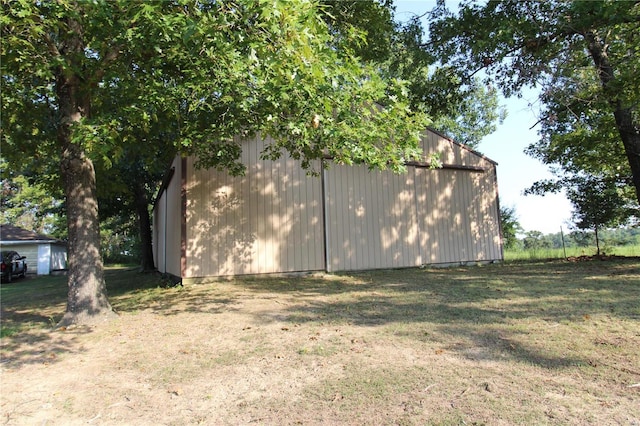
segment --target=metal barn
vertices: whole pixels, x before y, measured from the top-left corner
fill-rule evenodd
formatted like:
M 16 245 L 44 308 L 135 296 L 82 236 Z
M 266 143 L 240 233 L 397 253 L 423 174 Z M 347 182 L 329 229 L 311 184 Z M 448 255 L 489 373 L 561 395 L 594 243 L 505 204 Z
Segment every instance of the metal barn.
M 348 166 L 329 163 L 324 170 L 319 162 L 314 165 L 320 176 L 309 176 L 297 160 L 284 156 L 278 161 L 260 160 L 260 152 L 269 141 L 258 138 L 243 141 L 242 161 L 247 167 L 245 177 L 234 177 L 214 169 L 195 169 L 193 157 L 176 158 L 156 200 L 153 215 L 154 256 L 158 270 L 189 280 L 197 281 L 212 277 L 252 274 L 285 273 L 313 271 L 341 271 L 498 261 L 503 259 L 495 162 L 428 129 L 422 136 L 423 152 L 438 152 L 443 163 L 441 169 L 429 169 L 426 163 L 411 163 L 406 174 L 399 175 L 388 171 L 369 171 L 366 166 Z

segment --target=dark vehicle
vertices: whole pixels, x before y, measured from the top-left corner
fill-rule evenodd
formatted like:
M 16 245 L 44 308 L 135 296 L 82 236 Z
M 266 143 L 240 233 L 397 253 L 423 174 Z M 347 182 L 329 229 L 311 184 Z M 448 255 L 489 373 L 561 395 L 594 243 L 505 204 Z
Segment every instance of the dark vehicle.
M 15 251 L 2 251 L 0 253 L 1 259 L 0 268 L 1 275 L 0 275 L 2 282 L 11 282 L 14 277 L 22 277 L 24 278 L 27 272 L 26 256 L 21 256 Z

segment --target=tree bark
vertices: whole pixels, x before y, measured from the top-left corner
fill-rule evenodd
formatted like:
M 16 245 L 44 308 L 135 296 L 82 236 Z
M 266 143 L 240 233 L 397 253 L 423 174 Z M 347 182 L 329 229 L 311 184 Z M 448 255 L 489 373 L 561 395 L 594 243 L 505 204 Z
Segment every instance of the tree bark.
M 72 325 L 91 325 L 116 316 L 107 298 L 103 264 L 101 259 L 98 208 L 95 173 L 92 161 L 87 157 L 81 141 L 74 141 L 72 137 L 73 127 L 81 124 L 82 119 L 90 116 L 90 97 L 86 88 L 81 85 L 82 78 L 72 71 L 73 67 L 60 67 L 56 71 L 56 88 L 60 118 L 57 134 L 57 141 L 61 151 L 61 174 L 65 191 L 68 232 L 68 295 L 66 312 L 57 327 L 64 327 Z M 61 51 L 68 53 L 71 57 L 84 51 L 81 28 L 75 21 L 69 20 L 68 27 L 72 29 L 61 42 Z
M 149 212 L 149 204 L 147 195 L 144 184 L 141 180 L 136 180 L 133 185 L 133 189 L 135 200 L 135 206 L 138 218 L 140 236 L 141 252 L 141 263 L 142 271 L 146 272 L 152 271 L 156 270 L 154 262 L 152 245 L 151 222 Z
M 66 312 L 57 327 L 73 325 L 90 325 L 110 319 L 115 314 L 108 300 L 104 275 L 104 269 L 101 256 L 97 198 L 96 196 L 95 173 L 92 162 L 76 147 L 70 147 L 64 151 L 61 165 L 66 197 L 68 233 L 68 295 Z
M 618 107 L 614 113 L 616 124 L 624 146 L 625 151 L 632 173 L 632 178 L 636 191 L 637 200 L 640 204 L 640 123 L 634 122 L 631 109 Z

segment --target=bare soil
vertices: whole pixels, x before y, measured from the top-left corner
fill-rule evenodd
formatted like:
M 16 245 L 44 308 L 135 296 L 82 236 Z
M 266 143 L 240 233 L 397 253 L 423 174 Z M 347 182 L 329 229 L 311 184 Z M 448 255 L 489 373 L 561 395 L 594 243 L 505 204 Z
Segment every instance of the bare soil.
M 94 328 L 77 328 L 58 331 L 34 328 L 2 341 L 0 422 L 11 425 L 108 425 L 263 424 L 267 425 L 372 424 L 473 424 L 510 425 L 515 424 L 640 425 L 640 315 L 637 285 L 638 264 L 620 267 L 599 266 L 577 277 L 585 283 L 545 294 L 538 287 L 518 284 L 527 270 L 491 268 L 393 271 L 345 276 L 321 276 L 224 282 L 126 294 L 111 300 L 120 313 L 118 319 Z M 546 271 L 536 282 L 561 283 L 576 277 L 575 265 Z M 598 280 L 613 277 L 625 286 L 624 293 L 612 295 Z M 62 312 L 64 304 L 54 304 L 38 314 L 46 316 Z

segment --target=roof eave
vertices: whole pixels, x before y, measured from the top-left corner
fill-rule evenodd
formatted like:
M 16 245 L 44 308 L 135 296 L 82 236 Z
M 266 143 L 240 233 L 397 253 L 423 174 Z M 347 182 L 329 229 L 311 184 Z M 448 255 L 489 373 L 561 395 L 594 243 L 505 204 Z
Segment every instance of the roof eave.
M 1 242 L 0 240 L 0 245 L 4 245 L 8 246 L 10 245 L 31 244 L 51 244 L 66 245 L 66 242 L 58 240 L 2 240 Z

